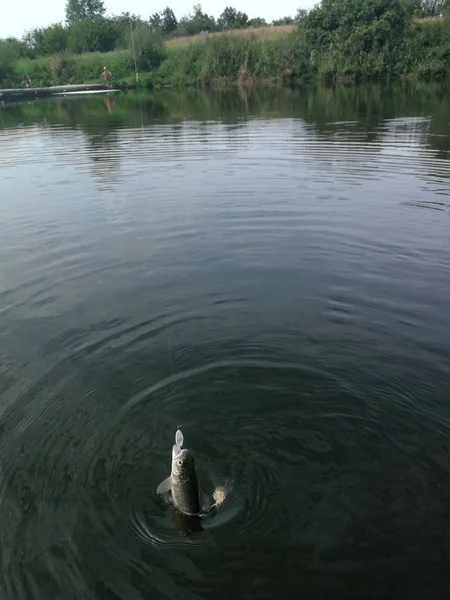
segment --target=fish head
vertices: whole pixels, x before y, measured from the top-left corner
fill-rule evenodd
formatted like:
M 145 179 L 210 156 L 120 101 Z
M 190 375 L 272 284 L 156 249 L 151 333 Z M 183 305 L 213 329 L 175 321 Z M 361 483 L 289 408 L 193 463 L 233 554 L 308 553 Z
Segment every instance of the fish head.
M 192 473 L 195 473 L 194 460 L 192 455 L 188 449 L 181 449 L 178 445 L 174 445 L 172 452 L 172 475 L 184 480 L 190 477 Z

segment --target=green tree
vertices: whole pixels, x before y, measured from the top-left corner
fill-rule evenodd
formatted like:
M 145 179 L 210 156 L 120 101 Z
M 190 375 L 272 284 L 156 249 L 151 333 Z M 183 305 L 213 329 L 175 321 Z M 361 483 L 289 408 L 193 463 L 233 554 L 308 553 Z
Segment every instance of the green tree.
M 218 20 L 218 25 L 221 30 L 225 30 L 241 28 L 248 26 L 249 20 L 248 15 L 239 11 L 232 7 L 226 7 L 220 16 Z
M 314 67 L 318 69 L 322 78 L 331 80 L 340 75 L 363 79 L 368 78 L 385 77 L 395 69 L 403 48 L 405 28 L 411 18 L 407 13 L 402 0 L 322 0 L 322 4 L 314 8 L 299 24 L 307 47 L 311 49 L 310 54 Z
M 42 42 L 43 46 L 43 54 L 47 54 L 50 55 L 64 51 L 67 47 L 68 39 L 67 30 L 62 23 L 56 23 L 51 25 L 43 30 L 43 38 Z
M 74 53 L 93 52 L 108 52 L 115 49 L 120 39 L 120 31 L 111 19 L 99 18 L 91 20 L 87 23 L 83 21 L 77 21 L 71 24 L 68 28 L 68 46 Z
M 418 14 L 422 15 L 422 0 L 402 0 L 402 4 L 407 14 L 412 15 Z
M 26 33 L 24 37 L 24 42 L 28 50 L 28 55 L 32 58 L 59 53 L 65 50 L 68 45 L 68 31 L 66 27 L 60 23 L 56 23 L 44 28 L 35 28 Z
M 209 32 L 216 31 L 217 25 L 214 17 L 204 13 L 200 4 L 193 5 L 193 13 L 180 19 L 177 35 L 195 35 L 204 31 Z
M 30 58 L 35 58 L 38 56 L 42 55 L 43 42 L 44 36 L 43 32 L 43 28 L 33 28 L 24 34 L 23 41 L 27 48 L 27 53 Z
M 260 27 L 264 27 L 267 26 L 267 22 L 264 18 L 256 17 L 249 20 L 248 25 L 250 27 L 256 28 Z
M 2 84 L 14 75 L 14 64 L 23 54 L 25 47 L 20 41 L 14 38 L 9 38 L 5 40 L 0 39 L 0 83 Z
M 103 0 L 67 0 L 66 9 L 66 19 L 69 24 L 79 21 L 84 21 L 96 19 L 103 16 L 106 10 Z
M 273 20 L 272 23 L 273 26 L 287 25 L 291 25 L 294 24 L 294 20 L 292 17 L 288 16 L 282 18 L 277 20 Z
M 160 28 L 164 35 L 169 35 L 176 31 L 178 27 L 178 22 L 172 9 L 167 6 L 161 13 L 161 17 Z
M 150 27 L 153 32 L 161 32 L 162 28 L 162 18 L 160 13 L 159 12 L 155 12 L 154 14 L 150 16 L 149 21 Z
M 337 32 L 338 36 L 351 40 L 356 33 L 356 29 L 371 28 L 365 32 L 370 38 L 377 30 L 379 34 L 383 29 L 384 41 L 388 42 L 402 34 L 406 23 L 407 13 L 401 0 L 323 0 L 321 5 L 313 9 L 303 21 L 310 34 L 310 39 L 322 43 L 325 37 L 332 32 Z
M 12 51 L 14 55 L 20 58 L 26 57 L 28 54 L 26 44 L 22 41 L 14 37 L 9 37 L 4 40 L 0 40 L 6 43 Z
M 144 21 L 138 15 L 129 13 L 130 12 L 125 12 L 118 15 L 112 16 L 109 20 L 113 23 L 116 28 L 118 32 L 118 45 L 121 47 L 126 47 L 129 39 L 130 32 L 130 28 L 135 28 L 139 24 L 144 24 Z
M 309 12 L 305 9 L 299 8 L 294 19 L 296 23 L 300 23 L 304 19 L 307 17 L 308 13 Z
M 157 69 L 166 56 L 163 41 L 161 35 L 157 32 L 153 31 L 148 24 L 143 23 L 137 25 L 133 32 L 134 51 L 136 58 L 136 65 L 139 72 L 150 72 Z M 134 67 L 133 45 L 130 32 L 128 47 L 128 52 L 130 64 Z

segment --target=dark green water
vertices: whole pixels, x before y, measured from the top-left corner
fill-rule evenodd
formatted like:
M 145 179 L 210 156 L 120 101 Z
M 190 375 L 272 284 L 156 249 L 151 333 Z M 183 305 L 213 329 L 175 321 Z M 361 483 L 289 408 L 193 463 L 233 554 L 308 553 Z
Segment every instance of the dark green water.
M 7 600 L 271 599 L 280 597 L 318 600 L 403 599 L 448 599 L 450 588 L 450 90 L 426 85 L 237 93 L 171 92 L 68 99 L 0 108 L 0 598 Z M 200 532 L 172 512 L 154 492 L 169 472 L 171 447 L 179 424 L 207 492 L 209 470 L 234 479 L 234 491 L 217 515 L 206 520 Z

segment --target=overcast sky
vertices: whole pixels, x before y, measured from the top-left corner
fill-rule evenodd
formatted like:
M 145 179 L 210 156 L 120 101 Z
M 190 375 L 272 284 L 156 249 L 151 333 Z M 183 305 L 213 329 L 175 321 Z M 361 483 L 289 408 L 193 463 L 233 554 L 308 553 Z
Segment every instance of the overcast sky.
M 0 38 L 11 36 L 22 37 L 24 32 L 34 27 L 42 27 L 65 19 L 65 0 L 1 0 L 0 17 Z M 281 0 L 277 2 L 263 2 L 256 0 L 205 0 L 201 2 L 204 11 L 216 17 L 220 15 L 225 6 L 233 6 L 237 9 L 246 12 L 250 18 L 258 16 L 264 18 L 269 21 L 289 15 L 294 16 L 298 7 L 308 8 L 315 4 L 315 0 Z M 167 5 L 171 7 L 178 18 L 190 12 L 195 0 L 156 0 L 152 2 L 145 0 L 105 0 L 107 14 L 118 14 L 128 11 L 139 15 L 146 19 L 153 13 L 161 10 Z

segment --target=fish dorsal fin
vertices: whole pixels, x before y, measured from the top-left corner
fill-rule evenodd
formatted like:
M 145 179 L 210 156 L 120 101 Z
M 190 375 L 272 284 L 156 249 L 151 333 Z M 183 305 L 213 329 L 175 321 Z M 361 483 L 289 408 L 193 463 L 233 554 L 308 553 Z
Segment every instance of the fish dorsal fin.
M 182 433 L 180 429 L 179 428 L 176 432 L 175 439 L 175 444 L 181 448 L 184 442 L 184 438 Z

